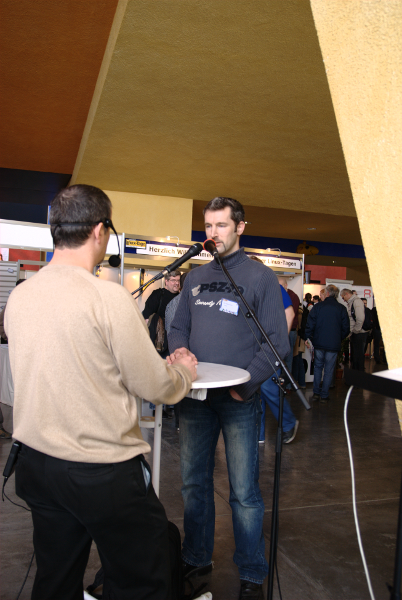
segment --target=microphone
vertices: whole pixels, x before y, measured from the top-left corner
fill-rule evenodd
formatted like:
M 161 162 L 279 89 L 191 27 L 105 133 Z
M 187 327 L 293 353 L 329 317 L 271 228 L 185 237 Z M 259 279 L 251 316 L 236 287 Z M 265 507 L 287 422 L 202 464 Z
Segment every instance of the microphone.
M 109 219 L 105 219 L 104 218 L 103 223 L 106 228 L 110 227 L 113 231 L 115 233 L 118 245 L 118 249 L 119 251 L 118 255 L 112 255 L 110 256 L 108 261 L 110 265 L 111 266 L 115 268 L 119 267 L 121 263 L 120 249 L 119 238 L 111 220 Z
M 161 278 L 167 274 L 175 270 L 191 258 L 198 255 L 203 249 L 203 245 L 197 242 L 189 248 L 187 252 L 165 268 L 158 278 Z
M 218 253 L 215 241 L 211 239 L 208 239 L 204 242 L 203 247 L 203 248 L 213 256 L 218 255 Z

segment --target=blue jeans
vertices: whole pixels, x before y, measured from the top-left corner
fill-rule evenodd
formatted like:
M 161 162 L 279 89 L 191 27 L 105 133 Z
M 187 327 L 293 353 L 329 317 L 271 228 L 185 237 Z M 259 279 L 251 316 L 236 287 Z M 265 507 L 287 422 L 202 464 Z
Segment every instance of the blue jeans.
M 323 398 L 328 398 L 329 390 L 332 380 L 338 352 L 332 352 L 314 348 L 314 378 L 313 389 L 314 393 L 319 395 Z M 324 369 L 324 373 L 321 390 L 320 386 L 323 368 Z
M 215 515 L 213 475 L 215 463 L 215 451 L 220 432 L 223 433 L 230 487 L 229 501 L 232 511 L 232 517 L 236 549 L 233 558 L 239 570 L 240 578 L 256 583 L 262 583 L 268 572 L 268 566 L 265 556 L 265 544 L 263 532 L 264 505 L 258 483 L 259 475 L 258 437 L 261 411 L 258 395 L 254 394 L 250 400 L 243 402 L 235 401 L 230 395 L 227 387 L 209 391 L 207 401 L 200 401 L 186 398 L 181 402 L 180 419 L 180 435 L 181 471 L 183 483 L 182 492 L 184 503 L 184 536 L 182 556 L 186 563 L 196 566 L 205 566 L 211 564 L 214 541 Z
M 276 383 L 270 378 L 261 385 L 261 398 L 262 410 L 259 440 L 265 440 L 265 418 L 266 402 L 277 421 L 279 418 L 279 408 L 280 392 Z M 290 431 L 296 424 L 296 419 L 286 398 L 284 397 L 282 431 L 286 432 Z

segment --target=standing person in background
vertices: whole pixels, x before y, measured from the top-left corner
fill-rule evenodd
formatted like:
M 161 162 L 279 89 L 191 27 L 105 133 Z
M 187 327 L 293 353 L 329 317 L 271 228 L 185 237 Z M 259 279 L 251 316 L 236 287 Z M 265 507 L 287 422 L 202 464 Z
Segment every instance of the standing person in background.
M 306 389 L 305 373 L 304 362 L 302 356 L 305 350 L 305 340 L 301 337 L 300 332 L 303 310 L 301 303 L 298 310 L 298 325 L 297 338 L 296 343 L 294 347 L 293 357 L 292 372 L 293 377 L 298 384 L 301 389 Z
M 321 289 L 319 294 L 320 300 L 320 301 L 324 301 L 325 297 L 325 288 Z
M 259 438 L 259 444 L 265 443 L 265 423 L 266 405 L 267 403 L 274 417 L 278 421 L 279 417 L 280 397 L 280 391 L 278 386 L 271 377 L 261 384 L 260 389 L 262 408 L 261 422 Z M 283 405 L 283 416 L 282 427 L 283 435 L 282 439 L 284 444 L 290 444 L 294 439 L 298 429 L 299 422 L 296 418 L 289 404 L 288 400 L 284 396 Z M 294 323 L 294 311 L 291 298 L 281 282 L 287 283 L 281 277 L 279 280 L 282 294 L 282 298 L 289 334 Z M 277 377 L 281 377 L 281 368 L 278 367 L 275 374 Z M 285 364 L 289 354 L 284 360 Z M 293 350 L 291 354 L 293 358 Z
M 314 359 L 314 370 L 313 401 L 318 400 L 326 404 L 328 399 L 329 389 L 331 384 L 336 363 L 337 355 L 341 348 L 341 342 L 349 334 L 349 321 L 347 312 L 344 306 L 338 302 L 339 289 L 333 285 L 329 285 L 325 288 L 326 292 L 324 301 L 315 305 L 308 317 L 306 329 L 306 338 L 311 341 L 314 347 L 315 358 Z M 323 370 L 324 373 L 321 390 L 320 386 Z M 306 341 L 306 345 L 310 344 Z
M 368 307 L 367 298 L 361 298 L 362 301 L 364 305 L 365 315 L 365 326 L 370 328 L 368 330 L 365 346 L 364 353 L 366 356 L 368 345 L 372 343 L 371 342 L 373 339 L 373 321 L 372 312 Z M 371 352 L 370 350 L 369 357 L 371 357 Z
M 350 321 L 350 332 L 351 354 L 352 368 L 360 371 L 364 371 L 364 353 L 368 331 L 364 330 L 363 326 L 365 319 L 365 309 L 362 300 L 350 290 L 345 288 L 341 292 L 341 297 L 347 305 L 347 309 Z
M 180 284 L 180 271 L 175 270 L 165 276 L 165 286 L 157 289 L 152 292 L 145 303 L 145 307 L 142 314 L 148 326 L 151 340 L 163 359 L 168 355 L 168 347 L 167 334 L 165 328 L 165 313 L 167 305 L 179 294 Z M 162 414 L 163 418 L 172 418 L 172 415 L 164 408 Z M 151 402 L 149 405 L 155 415 L 155 405 Z
M 307 308 L 310 311 L 313 306 L 312 297 L 311 293 L 306 293 L 305 296 L 305 298 L 303 302 L 303 306 Z
M 300 303 L 299 297 L 288 286 L 287 278 L 282 277 L 278 278 L 279 283 L 286 291 L 290 298 L 292 304 L 293 310 L 293 317 L 289 329 L 289 337 L 290 351 L 288 355 L 284 361 L 287 368 L 290 374 L 292 372 L 293 354 L 293 350 L 296 342 L 298 325 L 298 311 Z M 289 381 L 285 375 L 286 384 L 285 385 L 287 390 L 289 391 L 292 389 Z
M 158 321 L 158 316 L 162 320 L 163 328 L 163 333 L 165 330 L 165 314 L 166 306 L 178 295 L 180 287 L 180 271 L 175 270 L 165 276 L 165 286 L 157 289 L 152 292 L 146 301 L 144 310 L 142 311 L 142 315 L 148 325 L 151 315 L 155 315 L 153 319 L 155 322 L 155 328 Z M 167 356 L 167 336 L 163 335 L 162 348 L 157 348 L 163 358 Z M 152 331 L 150 331 L 151 340 L 154 342 Z
M 371 312 L 372 313 L 373 327 L 373 331 L 374 353 L 374 357 L 376 364 L 384 364 L 387 362 L 381 359 L 380 352 L 380 345 L 382 337 L 380 325 L 376 306 L 374 306 Z

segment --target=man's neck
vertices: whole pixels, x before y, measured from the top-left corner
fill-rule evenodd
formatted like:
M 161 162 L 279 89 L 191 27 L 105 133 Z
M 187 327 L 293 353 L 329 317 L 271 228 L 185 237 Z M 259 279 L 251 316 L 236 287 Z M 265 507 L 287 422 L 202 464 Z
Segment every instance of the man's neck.
M 94 268 L 93 259 L 90 252 L 86 251 L 85 245 L 78 248 L 56 248 L 53 257 L 50 262 L 50 265 L 59 265 L 78 266 L 83 268 L 92 273 Z
M 220 258 L 226 259 L 234 255 L 234 254 L 240 250 L 240 246 L 239 246 L 236 248 L 231 250 L 230 253 L 224 254 L 219 256 L 222 257 Z

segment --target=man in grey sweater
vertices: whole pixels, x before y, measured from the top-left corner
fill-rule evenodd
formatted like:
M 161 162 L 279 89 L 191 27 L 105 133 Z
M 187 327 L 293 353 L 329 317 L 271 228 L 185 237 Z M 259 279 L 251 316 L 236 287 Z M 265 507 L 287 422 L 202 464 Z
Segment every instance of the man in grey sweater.
M 262 584 L 268 570 L 264 547 L 263 524 L 264 506 L 258 482 L 258 441 L 261 407 L 256 390 L 275 371 L 267 361 L 265 353 L 274 365 L 275 359 L 265 342 L 260 349 L 261 336 L 253 322 L 242 314 L 246 312 L 239 297 L 231 289 L 218 263 L 216 258 L 208 264 L 191 271 L 186 279 L 168 338 L 171 358 L 193 353 L 199 361 L 235 366 L 248 370 L 251 376 L 249 381 L 240 385 L 209 390 L 205 402 L 185 397 L 181 404 L 180 439 L 183 487 L 185 536 L 182 553 L 185 574 L 190 575 L 195 569 L 204 574 L 211 571 L 215 521 L 213 477 L 215 448 L 221 430 L 224 437 L 230 485 L 230 498 L 236 547 L 234 561 L 238 567 L 241 583 L 240 599 L 259 600 L 263 598 Z M 212 200 L 204 209 L 206 235 L 215 241 L 220 256 L 282 358 L 289 352 L 287 328 L 279 284 L 273 271 L 264 265 L 249 259 L 238 243 L 245 228 L 243 207 L 237 200 L 219 197 Z

